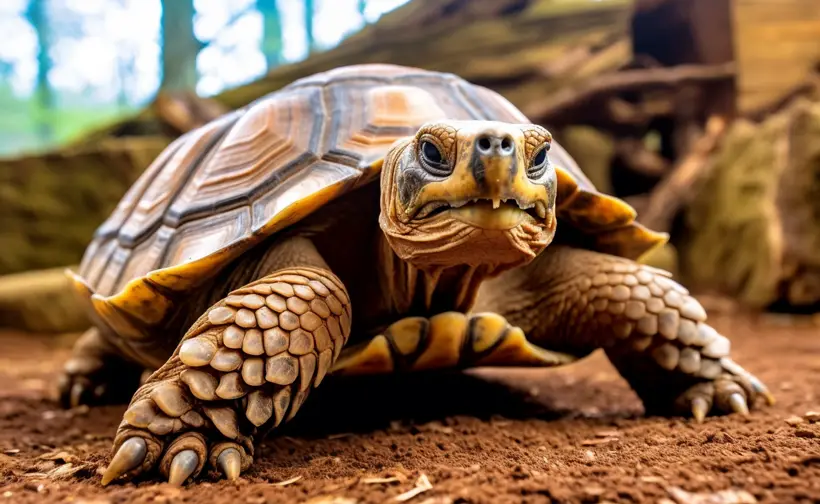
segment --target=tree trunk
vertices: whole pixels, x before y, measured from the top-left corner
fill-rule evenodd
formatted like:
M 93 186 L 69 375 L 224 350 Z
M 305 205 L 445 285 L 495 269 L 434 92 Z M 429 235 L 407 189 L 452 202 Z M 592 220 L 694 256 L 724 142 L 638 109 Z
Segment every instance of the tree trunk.
M 281 18 L 276 0 L 256 0 L 256 8 L 263 17 L 263 36 L 261 49 L 265 57 L 268 71 L 278 67 L 282 62 L 283 40 Z
M 53 137 L 53 132 L 50 122 L 50 115 L 54 107 L 54 96 L 49 82 L 48 75 L 53 64 L 49 55 L 50 43 L 50 31 L 45 0 L 31 0 L 28 7 L 27 18 L 34 28 L 36 33 L 38 44 L 37 56 L 36 101 L 38 106 L 39 124 L 38 128 L 40 138 L 45 142 L 51 141 Z
M 130 84 L 136 71 L 136 63 L 134 55 L 130 50 L 121 50 L 117 58 L 117 73 L 119 88 L 117 95 L 117 104 L 122 110 L 126 110 L 130 108 L 131 99 L 131 95 L 133 88 Z
M 195 89 L 198 78 L 196 61 L 201 45 L 194 35 L 193 22 L 195 11 L 193 0 L 163 0 L 161 25 L 162 39 L 162 78 L 160 87 L 163 92 L 190 92 Z
M 313 21 L 314 21 L 314 0 L 304 0 L 304 22 L 308 54 L 312 54 L 315 48 L 314 27 Z

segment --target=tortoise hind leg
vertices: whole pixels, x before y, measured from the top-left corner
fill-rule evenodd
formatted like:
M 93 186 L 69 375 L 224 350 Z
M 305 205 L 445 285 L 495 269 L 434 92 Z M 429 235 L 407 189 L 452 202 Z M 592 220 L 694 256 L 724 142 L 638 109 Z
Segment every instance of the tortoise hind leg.
M 312 388 L 319 385 L 346 341 L 350 328 L 350 303 L 345 288 L 331 272 L 323 268 L 299 267 L 281 269 L 234 291 L 211 307 L 192 325 L 170 359 L 153 374 L 134 396 L 115 437 L 113 458 L 102 479 L 104 485 L 124 475 L 129 478 L 156 468 L 174 485 L 200 474 L 206 463 L 233 480 L 251 464 L 255 444 L 266 432 L 293 417 Z
M 333 369 L 333 374 L 346 375 L 375 374 L 396 371 L 413 371 L 480 366 L 553 366 L 575 361 L 575 356 L 547 350 L 530 343 L 520 328 L 511 326 L 504 317 L 492 312 L 469 314 L 454 312 L 444 312 L 429 318 L 419 317 L 410 317 L 402 319 L 389 326 L 384 332 L 368 341 L 345 348 Z
M 58 384 L 59 397 L 61 405 L 67 408 L 87 404 L 100 404 L 125 402 L 139 385 L 143 368 L 121 357 L 119 353 L 102 335 L 98 327 L 91 327 L 76 342 L 72 350 L 72 355 L 66 363 Z

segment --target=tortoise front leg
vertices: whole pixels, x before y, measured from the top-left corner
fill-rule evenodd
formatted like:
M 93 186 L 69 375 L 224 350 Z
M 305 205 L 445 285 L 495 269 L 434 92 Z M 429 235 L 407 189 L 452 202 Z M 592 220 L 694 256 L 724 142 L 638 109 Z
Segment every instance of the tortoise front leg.
M 190 328 L 170 359 L 147 379 L 135 394 L 116 435 L 113 450 L 115 454 L 102 479 L 104 485 L 124 475 L 130 478 L 156 468 L 174 485 L 198 475 L 207 463 L 233 480 L 251 464 L 255 444 L 267 431 L 293 418 L 312 389 L 320 384 L 339 354 L 349 335 L 351 310 L 349 297 L 341 281 L 326 268 L 305 266 L 284 268 L 233 291 L 206 311 Z
M 346 347 L 332 370 L 333 374 L 346 375 L 380 374 L 394 372 L 465 368 L 476 366 L 529 366 L 548 367 L 575 361 L 574 356 L 540 348 L 528 341 L 521 328 L 510 325 L 504 317 L 493 312 L 465 314 L 457 312 L 445 312 L 429 317 L 409 317 L 401 319 L 387 327 L 383 333 L 359 344 Z
M 552 246 L 530 266 L 487 284 L 479 301 L 504 313 L 510 322 L 522 327 L 531 341 L 541 346 L 582 354 L 602 347 L 615 366 L 642 399 L 648 414 L 692 414 L 699 422 L 709 413 L 746 413 L 757 397 L 763 395 L 770 403 L 773 398 L 762 382 L 730 359 L 730 341 L 706 323 L 706 313 L 699 303 L 666 272 L 615 256 L 561 246 Z

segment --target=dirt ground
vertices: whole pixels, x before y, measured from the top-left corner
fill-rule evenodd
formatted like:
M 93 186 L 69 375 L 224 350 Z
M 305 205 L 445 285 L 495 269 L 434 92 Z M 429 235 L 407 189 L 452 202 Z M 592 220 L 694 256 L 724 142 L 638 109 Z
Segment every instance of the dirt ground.
M 820 502 L 820 422 L 806 413 L 820 410 L 820 325 L 810 320 L 772 315 L 758 317 L 727 315 L 711 318 L 717 328 L 732 337 L 735 359 L 763 380 L 777 396 L 777 405 L 753 411 L 749 417 L 709 417 L 701 426 L 682 418 L 645 418 L 639 400 L 600 353 L 566 368 L 547 370 L 492 370 L 469 374 L 421 375 L 411 377 L 325 381 L 286 430 L 260 447 L 254 467 L 233 484 L 207 473 L 204 482 L 180 488 L 150 481 L 100 487 L 100 472 L 109 459 L 109 446 L 125 405 L 61 411 L 51 397 L 52 383 L 70 345 L 70 338 L 38 337 L 7 333 L 0 335 L 0 502 L 144 503 L 184 502 L 243 503 L 317 502 L 342 504 L 396 502 L 410 489 L 432 487 L 404 501 L 416 504 L 586 502 Z

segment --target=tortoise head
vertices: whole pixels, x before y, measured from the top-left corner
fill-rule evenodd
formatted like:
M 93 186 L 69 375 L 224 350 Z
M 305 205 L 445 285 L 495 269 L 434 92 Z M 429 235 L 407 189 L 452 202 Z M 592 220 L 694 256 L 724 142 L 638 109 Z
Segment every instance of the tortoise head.
M 397 141 L 386 156 L 382 172 L 380 225 L 393 249 L 401 258 L 422 269 L 461 265 L 510 267 L 530 262 L 552 241 L 555 231 L 556 174 L 548 155 L 552 139 L 547 129 L 531 124 L 515 124 L 487 121 L 460 121 L 448 120 L 428 123 L 421 127 L 415 136 Z

